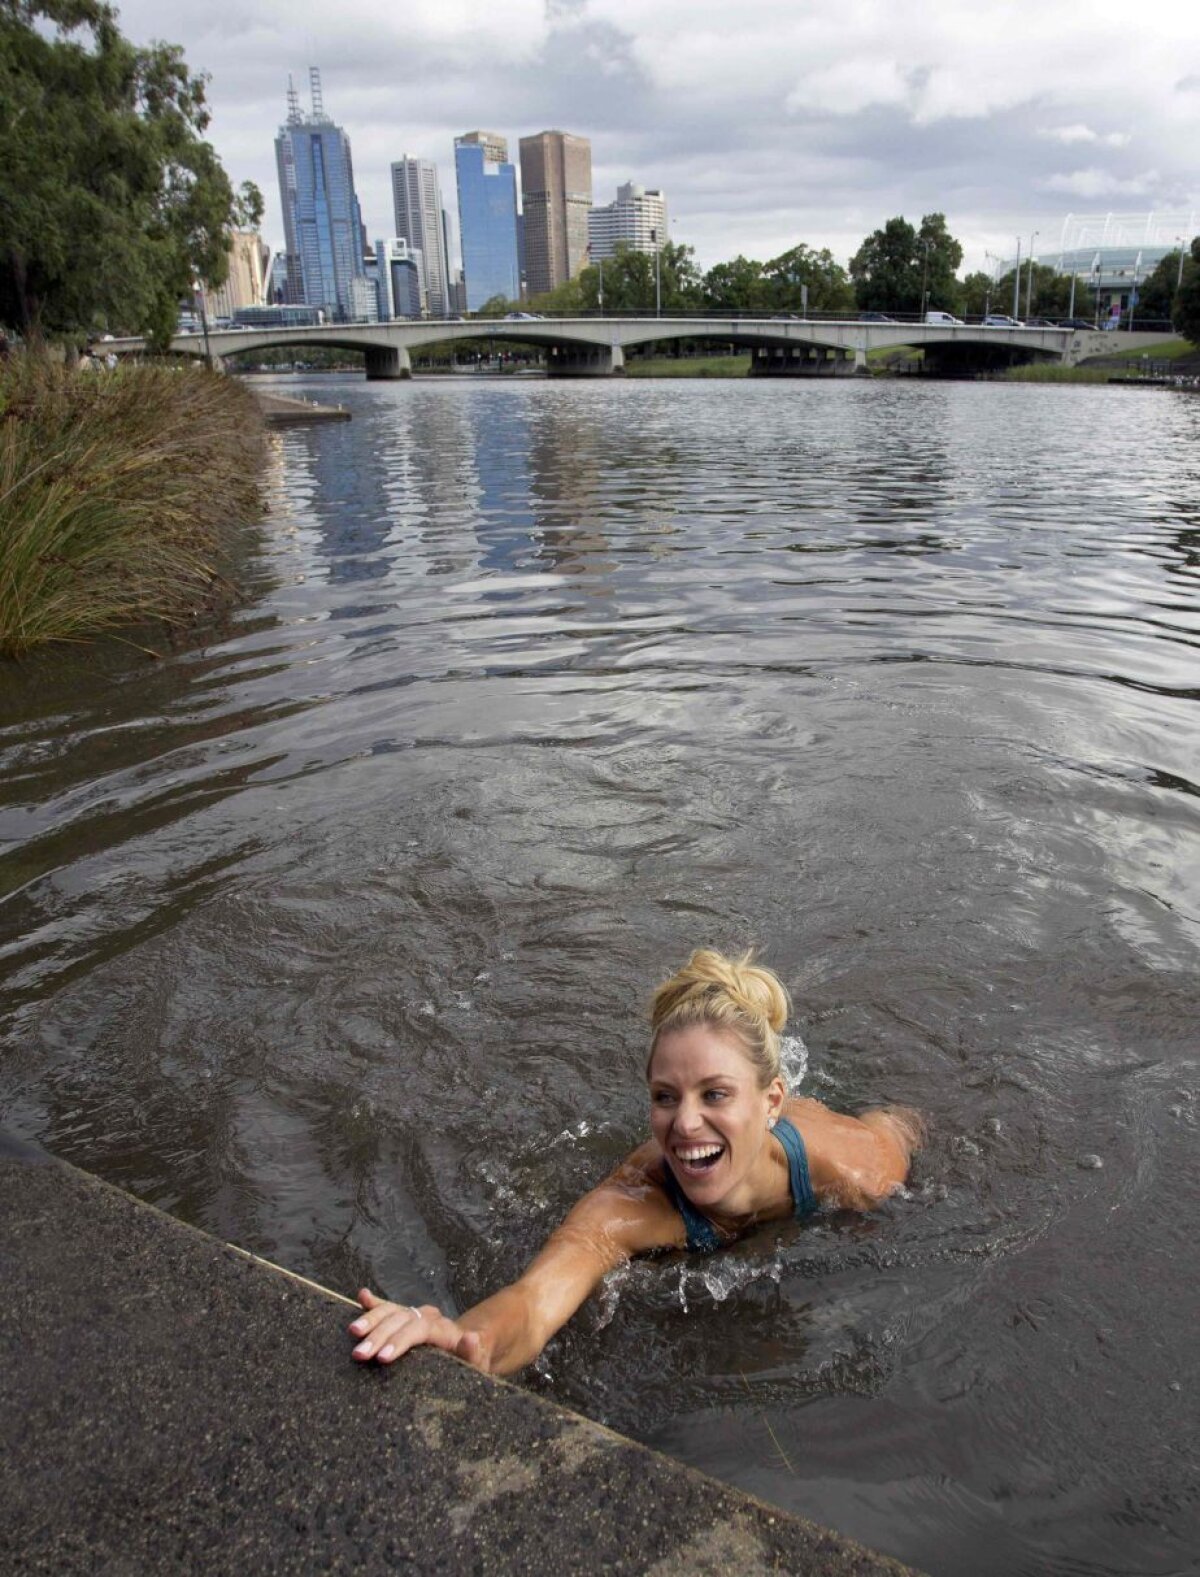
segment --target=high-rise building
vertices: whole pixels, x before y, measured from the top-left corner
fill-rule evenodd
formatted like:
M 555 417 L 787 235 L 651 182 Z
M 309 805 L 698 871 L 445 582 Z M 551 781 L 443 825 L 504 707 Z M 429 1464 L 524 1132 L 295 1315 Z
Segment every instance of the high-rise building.
M 450 273 L 446 239 L 446 229 L 436 165 L 432 162 L 406 156 L 391 165 L 396 236 L 408 242 L 410 247 L 420 252 L 423 262 L 422 284 L 430 317 L 445 318 L 450 310 Z
M 592 200 L 590 140 L 558 131 L 547 131 L 520 139 L 526 273 L 529 294 L 536 295 L 552 289 L 578 274 L 586 262 L 588 242 L 587 216 Z
M 507 161 L 507 142 L 496 134 L 474 130 L 455 140 L 455 158 L 460 237 L 467 309 L 475 311 L 497 295 L 515 301 L 521 295 L 517 234 L 517 195 L 515 167 Z
M 363 277 L 363 228 L 359 203 L 355 192 L 349 137 L 324 113 L 319 69 L 310 67 L 312 113 L 303 116 L 294 85 L 289 77 L 287 120 L 275 142 L 288 259 L 289 297 L 341 318 L 352 315 L 352 280 Z
M 380 320 L 417 319 L 422 316 L 423 306 L 422 274 L 423 266 L 421 254 L 401 238 L 379 239 L 376 243 L 376 265 Z
M 232 319 L 235 312 L 242 308 L 266 304 L 269 286 L 268 265 L 270 261 L 269 249 L 257 231 L 237 229 L 232 232 L 227 280 L 220 287 L 203 291 L 205 310 L 210 320 Z
M 652 254 L 661 249 L 667 240 L 667 206 L 665 197 L 661 190 L 648 190 L 631 182 L 617 188 L 617 197 L 613 203 L 591 208 L 588 217 L 590 258 L 593 262 L 613 257 L 620 243 L 632 250 Z

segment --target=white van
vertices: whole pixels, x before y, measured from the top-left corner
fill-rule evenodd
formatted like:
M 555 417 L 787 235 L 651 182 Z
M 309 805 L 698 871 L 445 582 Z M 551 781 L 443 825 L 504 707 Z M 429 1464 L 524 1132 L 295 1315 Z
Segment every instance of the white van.
M 926 311 L 924 322 L 928 325 L 955 326 L 962 326 L 963 321 L 947 312 L 935 310 Z

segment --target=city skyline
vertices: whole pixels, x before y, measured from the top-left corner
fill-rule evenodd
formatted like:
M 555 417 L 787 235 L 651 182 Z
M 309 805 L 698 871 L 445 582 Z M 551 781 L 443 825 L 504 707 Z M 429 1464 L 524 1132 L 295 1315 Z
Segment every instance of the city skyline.
M 1012 0 L 990 30 L 946 4 L 863 0 L 856 8 L 815 0 L 800 13 L 780 0 L 747 0 L 734 14 L 701 0 L 640 9 L 623 0 L 499 0 L 487 9 L 419 2 L 400 21 L 382 20 L 359 0 L 348 0 L 334 15 L 305 1 L 131 0 L 119 7 L 122 29 L 138 43 L 158 36 L 181 44 L 191 69 L 210 73 L 211 138 L 234 183 L 254 179 L 268 200 L 263 233 L 274 250 L 285 240 L 271 155 L 286 74 L 321 66 L 327 106 L 352 140 L 358 189 L 369 237 L 391 231 L 390 166 L 405 152 L 438 163 L 448 204 L 454 138 L 466 127 L 488 125 L 515 141 L 546 127 L 567 127 L 592 143 L 594 192 L 604 199 L 628 180 L 670 193 L 673 239 L 694 246 L 702 268 L 740 253 L 766 259 L 801 241 L 829 249 L 843 262 L 888 216 L 942 211 L 965 248 L 964 268 L 986 267 L 985 254 L 1012 256 L 1016 235 L 1040 231 L 1039 250 L 1055 248 L 1068 213 L 1200 208 L 1200 177 L 1193 154 L 1200 137 L 1200 19 L 1190 9 L 1131 24 L 1127 9 L 1100 0 L 1081 21 L 1072 6 Z

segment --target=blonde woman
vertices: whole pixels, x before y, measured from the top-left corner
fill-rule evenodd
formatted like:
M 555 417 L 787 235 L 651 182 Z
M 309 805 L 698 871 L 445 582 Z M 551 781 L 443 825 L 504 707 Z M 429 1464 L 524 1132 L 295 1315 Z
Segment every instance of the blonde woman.
M 418 1344 L 439 1347 L 486 1372 L 508 1375 L 530 1363 L 609 1272 L 633 1257 L 671 1248 L 709 1253 L 763 1223 L 808 1215 L 824 1204 L 867 1211 L 903 1185 L 921 1136 L 920 1118 L 907 1108 L 881 1108 L 853 1117 L 837 1114 L 816 1100 L 789 1097 L 781 1069 L 780 1038 L 791 1005 L 779 978 L 746 955 L 736 959 L 702 949 L 656 991 L 651 1008 L 651 1043 L 647 1069 L 652 1137 L 575 1205 L 519 1279 L 454 1319 L 430 1305 L 418 1308 L 387 1302 L 364 1288 L 358 1295 L 364 1311 L 350 1326 L 356 1360 L 390 1363 Z

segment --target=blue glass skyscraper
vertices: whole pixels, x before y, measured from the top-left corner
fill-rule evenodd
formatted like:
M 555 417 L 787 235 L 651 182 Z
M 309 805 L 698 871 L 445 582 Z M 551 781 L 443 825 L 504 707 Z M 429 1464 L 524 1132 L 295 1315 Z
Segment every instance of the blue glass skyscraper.
M 517 230 L 516 171 L 507 160 L 507 144 L 502 137 L 475 130 L 455 140 L 455 157 L 461 246 L 468 310 L 475 311 L 496 296 L 511 300 L 519 299 L 520 289 Z
M 364 232 L 354 184 L 349 137 L 324 114 L 318 69 L 310 68 L 313 114 L 302 117 L 296 92 L 289 79 L 288 118 L 275 141 L 291 294 L 309 306 L 320 307 L 339 319 L 352 316 L 352 280 L 364 278 Z

